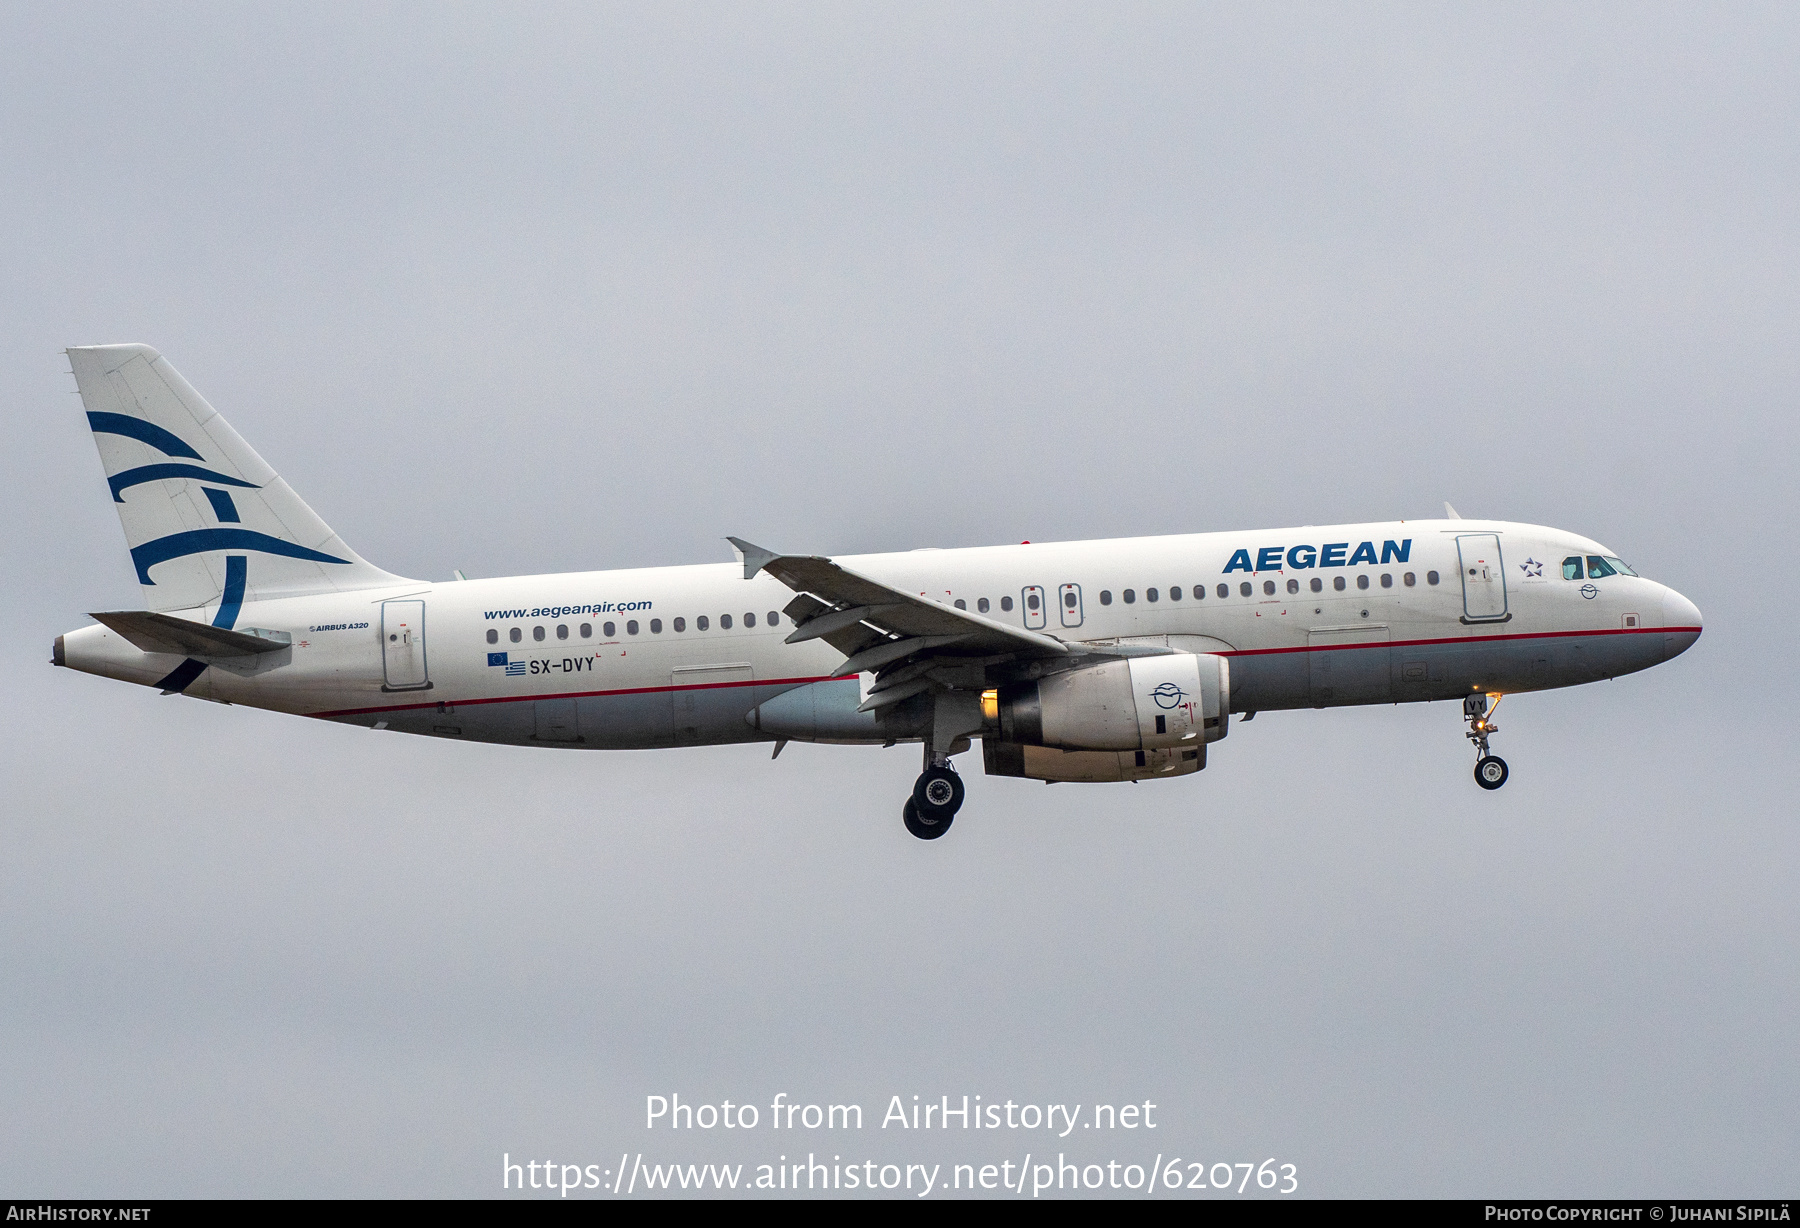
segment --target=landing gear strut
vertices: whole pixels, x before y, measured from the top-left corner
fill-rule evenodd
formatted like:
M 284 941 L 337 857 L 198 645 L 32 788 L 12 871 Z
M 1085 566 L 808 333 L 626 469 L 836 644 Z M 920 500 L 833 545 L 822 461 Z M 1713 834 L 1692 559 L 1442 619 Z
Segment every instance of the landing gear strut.
M 951 756 L 970 750 L 972 737 L 983 729 L 987 719 L 980 696 L 973 689 L 942 689 L 932 693 L 931 721 L 922 739 L 923 767 L 903 811 L 907 831 L 920 839 L 936 839 L 948 829 L 964 800 L 964 784 L 951 765 Z
M 1472 742 L 1479 755 L 1474 771 L 1476 783 L 1485 790 L 1497 790 L 1507 781 L 1509 773 L 1505 760 L 1489 753 L 1489 737 L 1499 729 L 1491 720 L 1491 712 L 1486 693 L 1465 697 L 1463 702 L 1464 718 L 1471 726 L 1465 736 Z M 1494 709 L 1499 705 L 1496 697 Z
M 946 760 L 926 767 L 917 780 L 902 813 L 908 832 L 921 839 L 936 839 L 947 831 L 964 799 L 964 785 Z

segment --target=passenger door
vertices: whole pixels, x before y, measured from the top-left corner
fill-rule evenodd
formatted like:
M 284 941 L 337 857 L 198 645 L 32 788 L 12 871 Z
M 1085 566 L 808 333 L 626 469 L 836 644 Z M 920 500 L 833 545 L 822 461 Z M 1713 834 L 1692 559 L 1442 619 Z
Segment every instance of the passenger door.
M 1505 575 L 1499 538 L 1496 534 L 1458 535 L 1457 541 L 1465 609 L 1464 622 L 1505 621 L 1508 617 Z
M 385 691 L 428 689 L 431 685 L 428 676 L 424 636 L 424 602 L 420 600 L 383 601 L 380 626 L 382 643 Z

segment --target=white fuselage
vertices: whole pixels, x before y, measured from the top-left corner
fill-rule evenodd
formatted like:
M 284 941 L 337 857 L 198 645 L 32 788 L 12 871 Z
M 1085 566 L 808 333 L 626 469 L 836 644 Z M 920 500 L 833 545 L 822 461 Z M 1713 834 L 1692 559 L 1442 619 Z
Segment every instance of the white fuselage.
M 1700 634 L 1700 613 L 1678 593 L 1643 577 L 1565 580 L 1561 559 L 1611 553 L 1587 539 L 1553 529 L 1502 522 L 1444 520 L 906 552 L 837 559 L 875 581 L 1070 641 L 1138 640 L 1230 658 L 1232 711 L 1412 701 L 1573 685 L 1647 668 L 1685 649 Z M 659 747 L 773 739 L 777 734 L 753 726 L 753 710 L 781 693 L 826 680 L 845 658 L 820 639 L 788 645 L 792 591 L 766 573 L 745 581 L 740 565 L 725 563 L 435 583 L 245 603 L 235 625 L 288 633 L 292 646 L 236 665 L 214 663 L 185 692 L 197 697 L 370 726 L 476 741 L 589 747 Z M 111 630 L 98 625 L 65 635 L 59 658 L 71 668 L 149 685 L 167 676 L 182 658 L 142 651 Z M 209 607 L 186 613 L 199 622 L 211 619 Z

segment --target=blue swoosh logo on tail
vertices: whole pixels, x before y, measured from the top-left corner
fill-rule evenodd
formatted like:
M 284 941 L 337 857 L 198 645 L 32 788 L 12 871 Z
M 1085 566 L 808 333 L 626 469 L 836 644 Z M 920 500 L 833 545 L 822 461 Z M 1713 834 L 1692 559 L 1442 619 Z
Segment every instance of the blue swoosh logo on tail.
M 202 456 L 177 436 L 165 429 L 145 420 L 121 414 L 104 412 L 90 412 L 86 415 L 94 433 L 109 433 L 136 439 L 158 449 L 166 455 L 202 460 Z
M 149 570 L 156 565 L 177 558 L 213 550 L 241 549 L 323 563 L 348 564 L 352 562 L 251 530 L 232 528 L 213 528 L 178 533 L 153 540 L 130 550 L 140 584 L 150 586 Z
M 226 575 L 219 608 L 212 623 L 214 627 L 230 630 L 234 628 L 245 594 L 247 575 L 247 557 L 242 555 L 227 555 L 226 560 Z
M 256 484 L 230 477 L 206 468 L 182 463 L 159 463 L 126 470 L 108 479 L 115 502 L 124 502 L 121 492 L 128 487 L 153 481 L 177 478 L 196 478 L 247 489 L 261 489 Z

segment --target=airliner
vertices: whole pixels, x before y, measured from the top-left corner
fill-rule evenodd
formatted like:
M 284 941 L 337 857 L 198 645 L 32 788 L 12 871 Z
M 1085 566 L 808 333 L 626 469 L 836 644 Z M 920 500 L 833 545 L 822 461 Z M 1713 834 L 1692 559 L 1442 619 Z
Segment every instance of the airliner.
M 920 745 L 923 768 L 901 810 L 906 830 L 925 840 L 945 834 L 965 797 L 954 759 L 980 741 L 986 774 L 1052 782 L 1154 781 L 1198 773 L 1233 721 L 1271 710 L 1459 700 L 1481 788 L 1501 788 L 1509 768 L 1489 747 L 1501 696 L 1613 679 L 1674 658 L 1699 639 L 1702 615 L 1686 596 L 1638 574 L 1607 546 L 1563 530 L 1512 522 L 1446 518 L 828 557 L 777 551 L 731 536 L 732 562 L 436 582 L 397 577 L 358 556 L 152 347 L 128 343 L 66 350 L 147 609 L 92 613 L 93 624 L 55 638 L 53 664 L 184 696 L 435 738 L 544 748 L 641 749 L 770 742 L 774 758 L 792 740 L 839 745 Z

